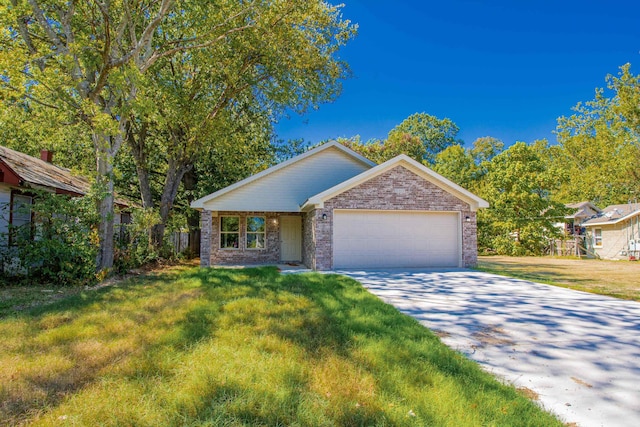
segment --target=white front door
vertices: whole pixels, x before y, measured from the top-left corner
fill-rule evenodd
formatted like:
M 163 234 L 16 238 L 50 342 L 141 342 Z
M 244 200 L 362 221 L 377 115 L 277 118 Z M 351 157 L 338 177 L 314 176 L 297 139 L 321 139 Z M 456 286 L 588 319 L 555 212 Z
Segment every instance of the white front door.
M 280 219 L 281 255 L 281 261 L 302 261 L 302 225 L 300 216 L 281 216 Z

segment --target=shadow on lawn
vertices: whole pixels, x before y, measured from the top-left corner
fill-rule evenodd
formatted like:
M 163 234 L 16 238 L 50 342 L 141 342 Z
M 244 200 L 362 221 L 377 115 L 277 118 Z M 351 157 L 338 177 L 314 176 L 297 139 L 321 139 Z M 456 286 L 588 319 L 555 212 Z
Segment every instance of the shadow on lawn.
M 97 381 L 115 365 L 121 366 L 117 374 L 129 378 L 153 378 L 156 383 L 176 376 L 174 367 L 154 358 L 156 354 L 172 349 L 171 360 L 178 362 L 202 342 L 214 342 L 225 325 L 249 331 L 246 337 L 238 336 L 239 345 L 251 345 L 261 337 L 273 336 L 302 350 L 313 367 L 337 358 L 374 379 L 375 391 L 399 402 L 406 400 L 406 389 L 423 390 L 434 387 L 434 378 L 441 376 L 454 378 L 459 384 L 456 399 L 465 399 L 469 408 L 487 396 L 507 401 L 519 401 L 511 410 L 537 411 L 533 404 L 519 397 L 513 389 L 501 385 L 461 355 L 440 344 L 439 339 L 412 318 L 399 315 L 395 308 L 380 301 L 352 279 L 341 275 L 303 274 L 281 275 L 275 267 L 237 270 L 215 269 L 183 269 L 129 279 L 117 285 L 81 294 L 25 313 L 17 318 L 26 324 L 30 334 L 22 349 L 24 354 L 59 353 L 71 361 L 71 367 L 39 377 L 25 375 L 21 382 L 44 393 L 37 401 L 27 394 L 5 392 L 0 423 L 20 423 L 34 411 L 50 409 L 81 389 Z M 179 418 L 205 420 L 212 424 L 283 425 L 297 423 L 301 396 L 316 393 L 305 376 L 293 371 L 278 386 L 277 390 L 257 391 L 255 387 L 230 381 L 226 383 L 216 382 L 204 390 L 196 408 L 177 408 Z M 376 404 L 357 406 L 346 397 L 341 402 L 325 396 L 315 396 L 319 402 L 335 404 L 330 422 L 345 426 L 390 424 L 387 411 Z M 416 408 L 417 416 L 412 424 L 437 424 L 438 420 L 428 407 Z M 75 326 L 88 332 L 44 339 L 54 332 Z M 482 409 L 486 420 L 494 420 L 503 415 L 498 407 Z M 108 343 L 127 342 L 120 347 L 102 346 L 102 339 Z M 253 394 L 254 403 L 244 404 L 248 394 Z M 92 344 L 95 348 L 78 346 L 84 342 Z

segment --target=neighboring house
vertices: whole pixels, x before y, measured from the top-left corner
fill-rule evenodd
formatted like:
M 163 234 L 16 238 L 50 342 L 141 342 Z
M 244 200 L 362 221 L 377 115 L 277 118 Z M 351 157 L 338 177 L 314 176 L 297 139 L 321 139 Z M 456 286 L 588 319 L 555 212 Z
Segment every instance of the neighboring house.
M 584 201 L 576 203 L 566 204 L 565 207 L 571 209 L 573 213 L 564 217 L 564 221 L 555 224 L 555 227 L 562 231 L 563 235 L 558 239 L 552 239 L 550 242 L 550 252 L 552 255 L 565 256 L 579 256 L 586 255 L 588 251 L 585 241 L 585 230 L 582 225 L 585 221 L 598 215 L 602 211 L 590 201 Z
M 606 259 L 638 259 L 640 255 L 640 202 L 607 206 L 598 217 L 588 220 L 582 224 L 586 229 L 587 241 L 595 256 Z
M 565 205 L 566 207 L 574 210 L 574 213 L 565 217 L 567 221 L 565 230 L 568 235 L 582 235 L 584 231 L 582 225 L 584 222 L 600 214 L 601 210 L 591 202 L 587 201 L 575 203 Z
M 401 155 L 378 165 L 336 142 L 330 142 L 193 202 L 190 207 L 201 211 L 201 265 L 260 264 L 288 262 L 301 263 L 314 270 L 328 270 L 342 268 L 442 267 L 470 267 L 477 263 L 476 210 L 489 206 L 487 202 L 405 155 Z
M 72 175 L 69 170 L 52 164 L 53 152 L 46 150 L 41 150 L 41 158 L 36 158 L 0 145 L 0 236 L 6 236 L 10 225 L 16 227 L 31 223 L 33 219 L 29 209 L 34 200 L 34 190 L 38 189 L 60 194 L 75 196 L 82 196 L 86 194 L 90 187 L 89 181 L 82 177 Z M 130 215 L 125 212 L 117 212 L 115 216 L 116 224 L 130 222 Z M 127 206 L 126 202 L 118 199 L 117 206 L 121 209 Z

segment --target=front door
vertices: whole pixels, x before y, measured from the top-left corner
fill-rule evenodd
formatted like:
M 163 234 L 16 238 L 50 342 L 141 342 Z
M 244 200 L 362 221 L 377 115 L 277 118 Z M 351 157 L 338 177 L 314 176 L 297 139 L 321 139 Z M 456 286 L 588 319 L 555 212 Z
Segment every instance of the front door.
M 281 216 L 280 219 L 281 253 L 281 261 L 301 261 L 302 241 L 302 235 L 301 216 Z

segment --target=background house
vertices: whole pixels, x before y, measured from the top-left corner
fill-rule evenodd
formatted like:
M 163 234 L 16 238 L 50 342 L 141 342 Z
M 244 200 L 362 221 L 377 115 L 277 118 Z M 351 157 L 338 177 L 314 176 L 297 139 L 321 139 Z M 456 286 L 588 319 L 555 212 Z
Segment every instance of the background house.
M 566 216 L 566 223 L 565 233 L 569 235 L 583 235 L 585 230 L 582 226 L 584 222 L 598 215 L 603 211 L 589 201 L 584 201 L 582 202 L 567 204 L 566 207 L 574 210 L 574 213 Z
M 46 150 L 41 150 L 41 158 L 36 158 L 0 145 L 0 243 L 7 245 L 7 234 L 10 226 L 16 227 L 26 225 L 32 222 L 33 218 L 29 208 L 34 202 L 34 190 L 43 190 L 58 194 L 64 194 L 76 197 L 86 195 L 90 188 L 90 183 L 86 178 L 74 175 L 67 169 L 52 164 L 53 152 Z M 130 222 L 130 215 L 126 210 L 128 202 L 118 199 L 116 203 L 117 209 L 115 220 L 116 225 Z M 3 240 L 1 236 L 6 236 Z
M 638 259 L 640 255 L 640 203 L 629 203 L 627 204 L 612 205 L 605 208 L 598 217 L 586 221 L 582 224 L 586 231 L 586 241 L 595 256 L 606 259 Z
M 589 245 L 585 242 L 586 236 L 586 230 L 583 226 L 584 222 L 599 215 L 602 211 L 590 201 L 584 201 L 582 202 L 567 204 L 565 206 L 574 212 L 564 217 L 564 221 L 555 224 L 555 226 L 563 231 L 563 236 L 559 239 L 555 239 L 551 241 L 550 252 L 551 255 L 565 256 L 580 256 L 587 255 Z

